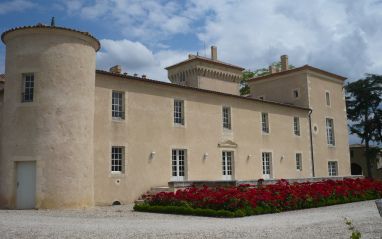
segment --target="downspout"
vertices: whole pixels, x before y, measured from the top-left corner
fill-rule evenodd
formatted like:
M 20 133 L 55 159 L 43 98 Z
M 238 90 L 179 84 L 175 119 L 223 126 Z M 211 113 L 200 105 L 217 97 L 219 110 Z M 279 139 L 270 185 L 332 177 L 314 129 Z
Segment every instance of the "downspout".
M 309 109 L 309 121 L 310 137 L 311 151 L 312 167 L 312 173 L 314 178 L 315 176 L 314 160 L 314 156 L 313 151 L 314 153 L 313 146 L 313 141 L 312 130 L 311 119 L 311 115 L 313 111 L 312 109 Z

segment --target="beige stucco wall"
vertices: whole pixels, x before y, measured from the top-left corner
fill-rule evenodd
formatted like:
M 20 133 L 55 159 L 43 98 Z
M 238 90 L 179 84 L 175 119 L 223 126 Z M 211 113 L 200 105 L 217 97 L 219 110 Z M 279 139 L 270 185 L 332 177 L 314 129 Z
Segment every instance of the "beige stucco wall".
M 313 131 L 314 152 L 315 158 L 316 176 L 328 176 L 328 161 L 337 161 L 339 175 L 350 175 L 350 161 L 348 137 L 347 120 L 345 100 L 345 94 L 343 86 L 343 81 L 332 79 L 327 79 L 315 74 L 309 74 L 308 77 L 310 97 L 309 106 L 313 110 L 312 117 L 312 127 L 317 126 L 317 131 Z M 326 124 L 326 118 L 333 119 L 335 144 L 334 146 L 328 145 L 327 141 Z M 329 92 L 331 100 L 330 106 L 326 106 L 326 92 Z
M 44 28 L 29 28 L 16 30 L 6 34 L 3 41 L 7 44 L 6 53 L 6 76 L 4 101 L 2 107 L 4 113 L 2 123 L 2 143 L 0 204 L 4 208 L 15 208 L 16 188 L 16 174 L 17 162 L 24 161 L 36 161 L 37 168 L 36 177 L 36 208 L 74 208 L 90 206 L 94 205 L 93 141 L 94 96 L 95 74 L 95 56 L 94 39 L 81 33 L 68 30 Z M 34 97 L 33 102 L 21 102 L 21 96 L 23 85 L 23 74 L 34 74 Z
M 353 151 L 353 157 L 349 158 L 351 159 L 351 163 L 355 163 L 362 167 L 362 175 L 367 176 L 368 176 L 367 164 L 365 154 L 365 147 L 351 147 L 349 151 Z M 378 166 L 382 165 L 382 158 L 380 155 L 375 161 L 371 160 L 371 169 L 373 178 L 377 178 L 382 180 L 382 168 L 378 168 Z
M 95 122 L 94 142 L 95 154 L 95 204 L 100 205 L 107 205 L 117 201 L 124 203 L 131 203 L 153 186 L 167 186 L 168 182 L 172 180 L 171 171 L 171 155 L 172 149 L 185 149 L 187 153 L 186 166 L 187 180 L 222 180 L 222 150 L 234 151 L 234 179 L 254 179 L 262 177 L 262 163 L 261 152 L 272 152 L 272 173 L 274 178 L 301 177 L 308 177 L 312 176 L 310 153 L 308 117 L 308 111 L 230 97 L 127 79 L 100 74 L 96 74 Z M 126 117 L 124 120 L 113 120 L 111 116 L 111 104 L 112 90 L 124 92 Z M 121 174 L 112 174 L 110 169 L 111 165 L 111 146 L 125 146 L 125 172 Z M 173 125 L 173 100 L 184 100 L 185 120 L 185 126 Z M 222 106 L 231 108 L 232 130 L 223 130 L 222 123 Z M 261 112 L 269 112 L 270 134 L 262 135 L 261 124 Z M 294 136 L 293 125 L 293 117 L 300 117 L 301 131 L 301 136 Z M 303 170 L 299 172 L 296 169 L 295 153 L 301 153 L 303 160 Z M 218 147 L 218 144 L 228 140 L 233 141 L 237 146 Z M 150 153 L 154 151 L 156 156 L 151 158 Z M 204 153 L 208 153 L 207 159 L 203 159 Z M 247 160 L 250 153 L 252 158 Z M 286 157 L 281 161 L 282 155 Z

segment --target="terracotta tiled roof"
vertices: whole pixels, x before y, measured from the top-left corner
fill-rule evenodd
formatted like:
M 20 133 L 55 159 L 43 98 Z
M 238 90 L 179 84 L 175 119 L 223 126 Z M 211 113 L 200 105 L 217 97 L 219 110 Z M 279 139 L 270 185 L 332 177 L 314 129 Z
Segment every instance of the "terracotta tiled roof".
M 184 89 L 202 92 L 220 95 L 233 98 L 252 101 L 256 102 L 281 106 L 298 109 L 306 110 L 310 110 L 309 108 L 301 107 L 288 104 L 281 103 L 267 100 L 262 100 L 251 98 L 247 96 L 242 96 L 229 94 L 220 92 L 203 89 L 187 86 L 176 84 L 160 81 L 144 78 L 121 74 L 108 72 L 109 71 L 97 70 L 96 69 L 96 73 L 106 75 L 114 76 L 122 78 L 140 81 L 155 84 L 164 85 L 170 87 L 182 88 Z
M 52 26 L 40 23 L 36 25 L 35 25 L 19 27 L 13 28 L 2 33 L 1 38 L 4 44 L 4 36 L 8 33 L 16 30 L 32 28 L 52 28 L 65 30 L 72 31 L 76 32 L 81 33 L 94 39 L 98 44 L 98 49 L 95 51 L 98 51 L 99 50 L 101 46 L 99 41 L 93 36 L 88 32 L 82 31 L 77 30 L 63 27 Z
M 242 71 L 246 69 L 244 68 L 230 64 L 220 61 L 213 61 L 212 59 L 205 57 L 197 55 L 189 55 L 192 57 L 188 59 L 175 64 L 167 67 L 165 68 L 166 70 L 174 67 L 180 65 L 187 63 L 187 62 L 199 60 L 210 63 L 214 64 L 223 65 L 227 67 L 234 68 L 234 69 Z
M 308 65 L 304 65 L 304 66 L 288 70 L 276 73 L 266 75 L 258 77 L 247 79 L 248 83 L 249 82 L 257 81 L 270 78 L 277 76 L 283 75 L 303 70 L 310 70 L 319 73 L 324 74 L 329 76 L 340 80 L 345 81 L 347 78 L 319 69 Z

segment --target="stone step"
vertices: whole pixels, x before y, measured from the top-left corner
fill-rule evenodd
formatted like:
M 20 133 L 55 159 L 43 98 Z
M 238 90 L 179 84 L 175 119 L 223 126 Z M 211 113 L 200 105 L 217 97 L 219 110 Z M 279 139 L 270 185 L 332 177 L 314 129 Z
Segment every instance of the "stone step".
M 154 195 L 160 192 L 167 192 L 169 191 L 169 187 L 163 186 L 158 186 L 156 187 L 152 187 L 151 190 L 147 191 L 146 195 L 147 194 L 149 194 Z M 144 198 L 143 200 L 141 196 L 140 195 L 139 199 L 135 200 L 134 203 L 137 204 L 143 204 L 144 202 Z
M 144 200 L 142 199 L 137 199 L 139 200 L 135 200 L 134 203 L 137 204 L 144 204 Z

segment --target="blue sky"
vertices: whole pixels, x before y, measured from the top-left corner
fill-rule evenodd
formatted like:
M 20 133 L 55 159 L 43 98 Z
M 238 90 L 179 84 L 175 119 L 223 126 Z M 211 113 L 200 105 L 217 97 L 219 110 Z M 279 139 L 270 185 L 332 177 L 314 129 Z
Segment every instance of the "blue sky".
M 382 1 L 372 0 L 355 1 L 345 0 L 316 0 L 312 1 L 300 0 L 289 1 L 281 0 L 262 1 L 252 0 L 190 0 L 186 1 L 156 0 L 54 0 L 50 1 L 28 0 L 1 0 L 0 5 L 0 32 L 16 27 L 41 23 L 50 24 L 51 18 L 55 17 L 57 26 L 87 31 L 101 41 L 101 49 L 97 54 L 97 69 L 107 70 L 117 64 L 122 65 L 123 71 L 129 74 L 146 74 L 149 79 L 168 81 L 165 67 L 186 59 L 189 53 L 204 55 L 206 45 L 206 56 L 210 58 L 210 46 L 218 46 L 218 59 L 251 70 L 266 67 L 273 62 L 278 61 L 281 55 L 289 54 L 289 63 L 295 66 L 310 65 L 348 78 L 350 82 L 362 78 L 365 73 L 382 74 Z M 4 72 L 5 58 L 5 45 L 0 43 L 0 72 Z M 357 142 L 356 137 L 350 136 L 350 143 Z

